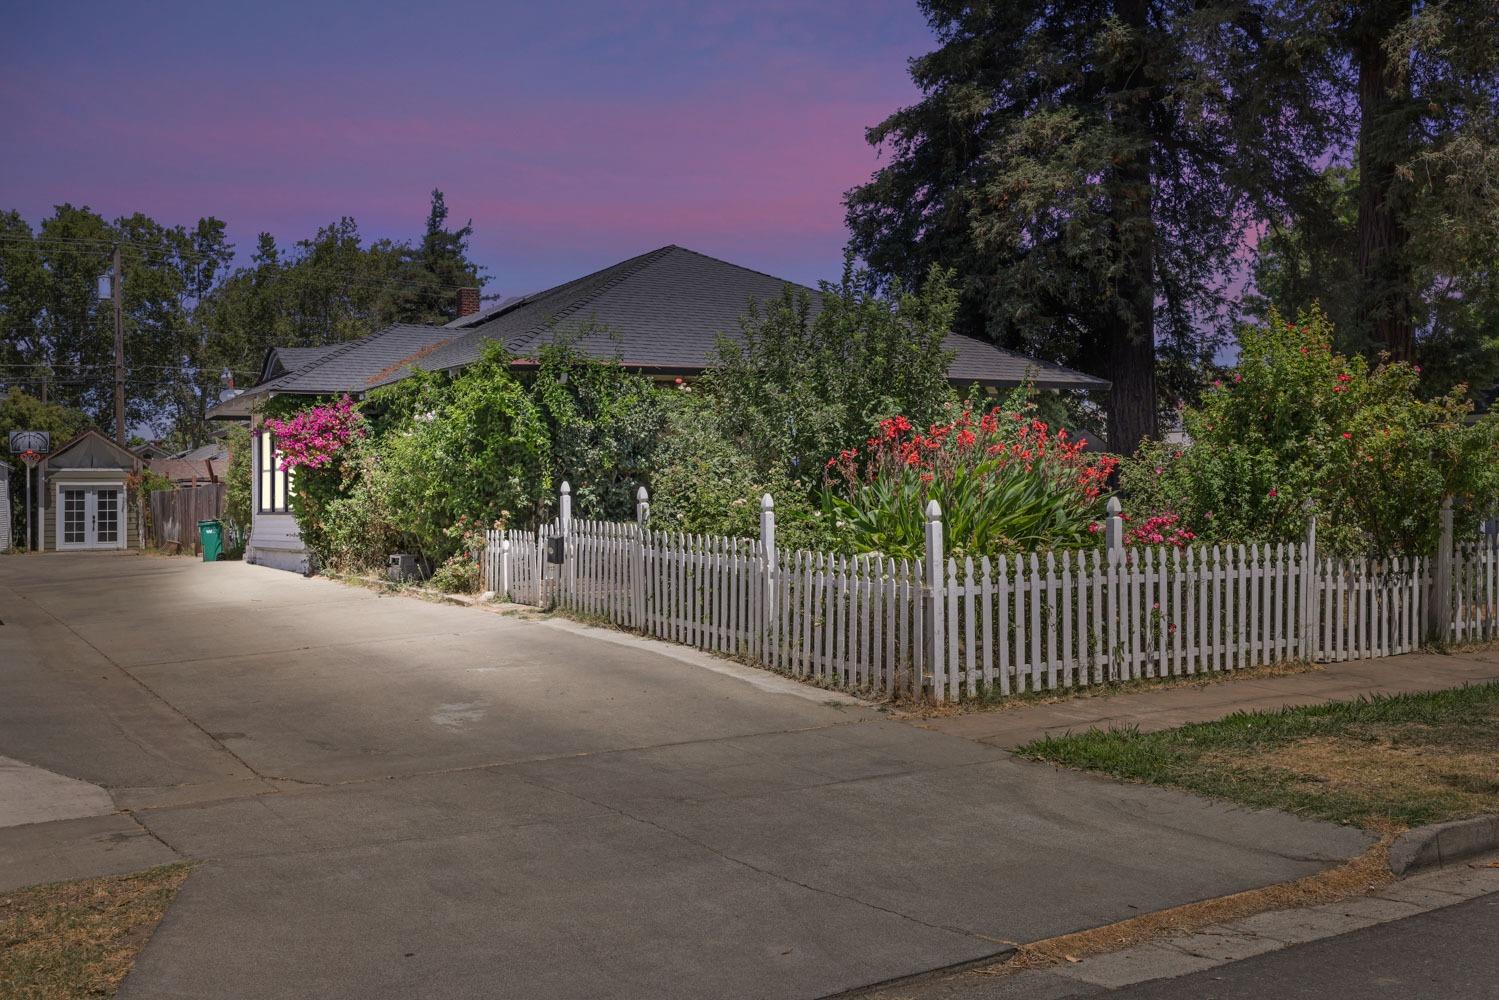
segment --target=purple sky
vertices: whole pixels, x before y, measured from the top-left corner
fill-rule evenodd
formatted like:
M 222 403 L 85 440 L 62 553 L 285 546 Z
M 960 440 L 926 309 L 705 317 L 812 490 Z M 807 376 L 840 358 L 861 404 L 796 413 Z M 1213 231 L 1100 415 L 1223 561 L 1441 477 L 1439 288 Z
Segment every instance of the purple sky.
M 353 215 L 366 236 L 416 237 L 432 187 L 444 189 L 454 220 L 473 219 L 475 257 L 491 271 L 490 294 L 531 291 L 666 243 L 676 243 L 795 280 L 835 277 L 845 241 L 840 194 L 872 173 L 878 162 L 862 131 L 914 96 L 905 61 L 934 44 L 912 0 L 815 0 L 492 3 L 279 2 L 222 4 L 198 1 L 137 4 L 12 4 L 0 42 L 0 208 L 16 208 L 34 222 L 62 200 L 88 205 L 110 217 L 138 210 L 167 223 L 192 224 L 201 214 L 222 217 L 245 259 L 259 230 L 288 243 L 343 215 Z

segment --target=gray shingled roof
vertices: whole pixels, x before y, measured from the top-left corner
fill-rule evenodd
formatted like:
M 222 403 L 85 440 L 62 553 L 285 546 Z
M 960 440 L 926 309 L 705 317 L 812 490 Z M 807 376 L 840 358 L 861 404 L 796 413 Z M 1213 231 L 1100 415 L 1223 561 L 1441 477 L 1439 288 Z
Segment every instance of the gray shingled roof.
M 426 359 L 435 350 L 451 341 L 457 334 L 441 327 L 418 325 L 396 325 L 336 347 L 307 365 L 255 388 L 257 392 L 304 394 L 315 395 L 342 392 L 361 393 L 375 386 L 404 378 L 415 364 L 423 368 L 434 368 Z
M 585 353 L 658 374 L 695 374 L 710 365 L 718 334 L 738 338 L 741 318 L 751 298 L 764 302 L 778 297 L 787 284 L 811 294 L 814 310 L 821 300 L 818 291 L 676 246 L 667 246 L 622 262 L 589 275 L 451 323 L 449 330 L 465 332 L 421 360 L 422 368 L 457 369 L 478 359 L 487 341 L 500 341 L 514 357 L 530 357 L 559 331 L 584 334 L 575 345 Z M 952 334 L 945 345 L 956 354 L 950 374 L 955 382 L 1003 386 L 1017 384 L 1029 376 L 1042 388 L 1107 388 L 1108 382 L 1053 364 L 1035 360 L 972 338 Z
M 326 356 L 339 348 L 341 343 L 312 347 L 278 347 L 273 349 L 274 355 L 286 372 L 294 372 Z
M 498 341 L 516 358 L 529 358 L 559 331 L 582 336 L 574 343 L 583 352 L 655 374 L 696 375 L 711 363 L 718 335 L 740 337 L 740 319 L 752 298 L 764 302 L 778 297 L 787 285 L 810 293 L 814 310 L 821 304 L 818 291 L 675 246 L 667 246 L 549 289 L 514 299 L 441 327 L 400 324 L 345 344 L 319 348 L 276 348 L 271 354 L 284 373 L 211 410 L 209 416 L 243 416 L 252 398 L 274 393 L 318 395 L 347 392 L 357 394 L 405 378 L 414 367 L 430 370 L 458 369 L 480 358 L 485 342 Z M 948 335 L 945 346 L 955 354 L 949 374 L 955 383 L 1006 387 L 1032 378 L 1040 388 L 1102 389 L 1108 382 L 1061 366 L 1033 359 L 966 336 Z

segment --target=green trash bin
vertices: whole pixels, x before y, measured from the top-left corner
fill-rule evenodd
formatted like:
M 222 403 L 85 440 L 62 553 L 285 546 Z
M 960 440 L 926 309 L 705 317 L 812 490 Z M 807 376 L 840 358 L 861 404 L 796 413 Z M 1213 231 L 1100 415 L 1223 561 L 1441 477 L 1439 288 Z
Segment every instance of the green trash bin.
M 198 528 L 203 561 L 218 561 L 222 550 L 222 525 L 216 520 L 198 521 Z

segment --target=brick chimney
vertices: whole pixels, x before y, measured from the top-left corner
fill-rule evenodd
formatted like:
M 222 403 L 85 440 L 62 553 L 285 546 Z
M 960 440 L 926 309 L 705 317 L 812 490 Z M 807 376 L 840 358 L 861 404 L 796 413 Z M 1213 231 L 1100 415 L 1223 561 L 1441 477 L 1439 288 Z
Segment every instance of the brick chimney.
M 476 287 L 458 288 L 457 297 L 457 317 L 461 318 L 478 312 L 480 308 L 480 289 Z

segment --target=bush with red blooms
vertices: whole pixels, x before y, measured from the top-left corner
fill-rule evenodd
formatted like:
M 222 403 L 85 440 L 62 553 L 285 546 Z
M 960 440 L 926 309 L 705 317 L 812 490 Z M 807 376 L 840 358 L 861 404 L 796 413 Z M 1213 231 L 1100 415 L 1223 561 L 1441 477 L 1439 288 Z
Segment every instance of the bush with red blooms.
M 1453 496 L 1458 537 L 1469 537 L 1499 503 L 1499 420 L 1492 413 L 1475 421 L 1461 385 L 1441 396 L 1422 398 L 1418 367 L 1385 360 L 1374 363 L 1334 352 L 1332 326 L 1315 308 L 1290 323 L 1273 313 L 1265 325 L 1240 330 L 1238 362 L 1211 383 L 1200 405 L 1181 411 L 1186 442 L 1145 444 L 1121 471 L 1126 507 L 1138 521 L 1151 514 L 1169 518 L 1204 542 L 1294 542 L 1304 537 L 1309 516 L 1316 516 L 1319 547 L 1339 555 L 1406 556 L 1435 552 L 1440 533 L 1439 512 L 1443 496 Z
M 903 416 L 883 420 L 863 448 L 846 449 L 826 462 L 822 495 L 824 515 L 833 519 L 838 536 L 855 552 L 877 552 L 899 558 L 920 556 L 924 550 L 924 512 L 928 501 L 935 498 L 942 507 L 947 551 L 958 556 L 1006 552 L 1044 546 L 1096 544 L 1104 494 L 1118 459 L 1084 452 L 1086 443 L 1034 416 L 1034 408 L 1022 394 L 982 415 L 965 409 L 952 420 L 919 430 Z
M 1150 545 L 1167 545 L 1177 548 L 1183 548 L 1196 538 L 1195 533 L 1185 528 L 1179 515 L 1168 512 L 1147 517 L 1143 522 L 1130 528 L 1125 534 L 1125 544 Z

